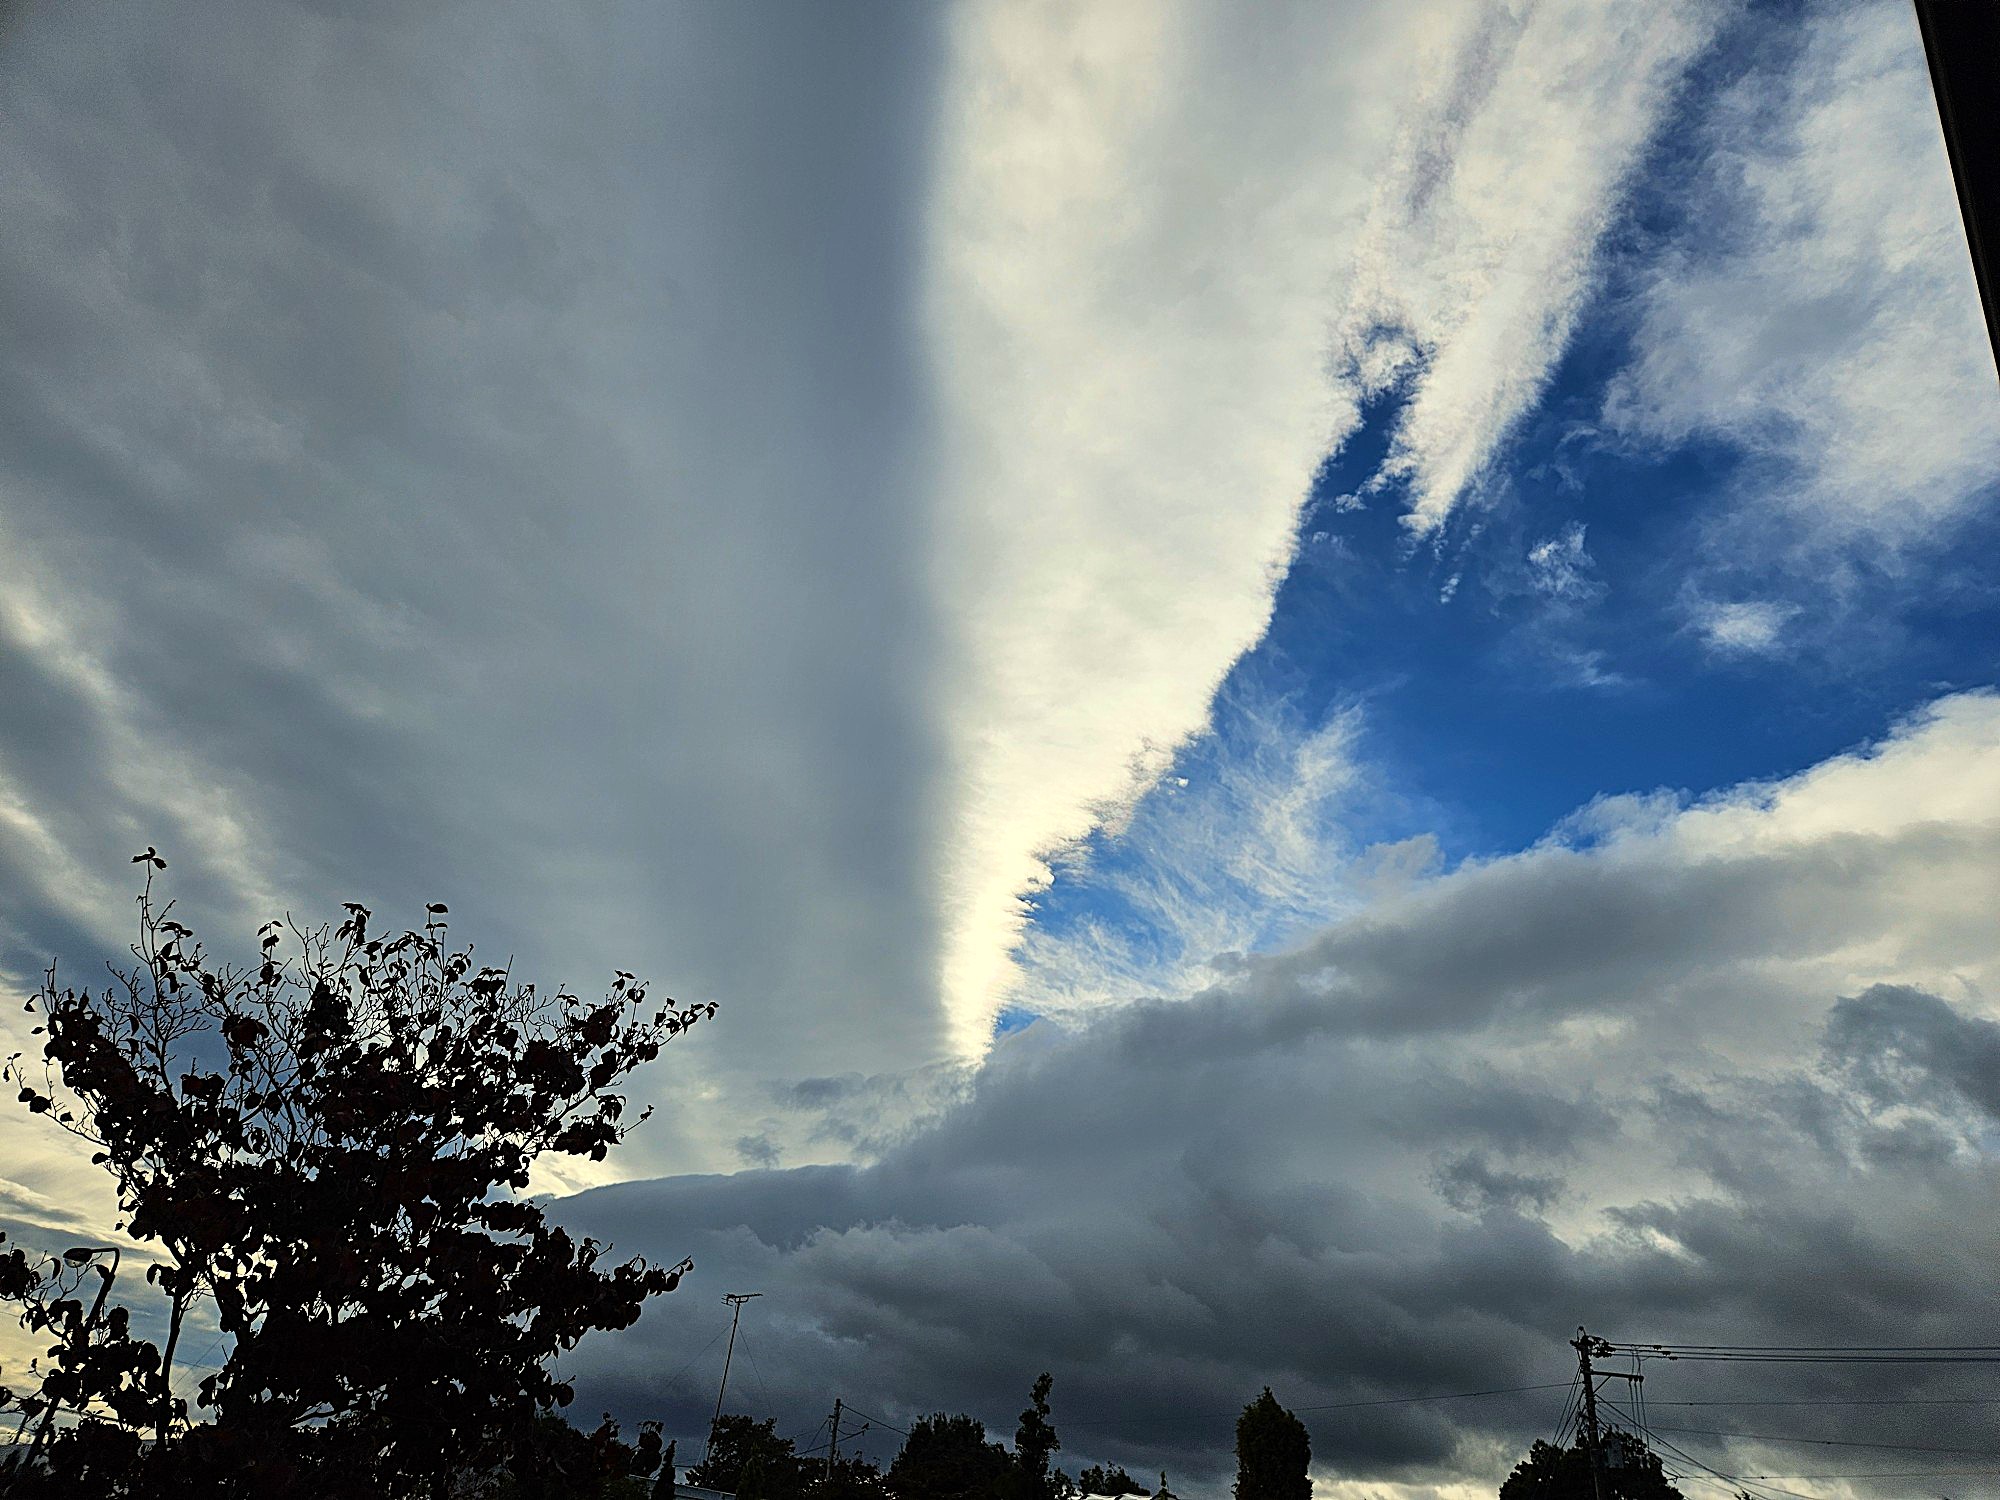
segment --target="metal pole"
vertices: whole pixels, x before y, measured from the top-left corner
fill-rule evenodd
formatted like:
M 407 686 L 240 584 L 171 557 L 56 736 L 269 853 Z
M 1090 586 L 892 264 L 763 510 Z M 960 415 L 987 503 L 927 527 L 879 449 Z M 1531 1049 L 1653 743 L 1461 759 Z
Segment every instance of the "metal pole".
M 840 1421 L 842 1409 L 842 1401 L 837 1396 L 832 1416 L 830 1447 L 826 1468 L 826 1480 L 830 1482 L 837 1457 Z
M 762 1293 L 745 1294 L 726 1294 L 723 1300 L 733 1308 L 732 1323 L 725 1357 L 725 1361 L 703 1459 L 704 1465 L 712 1448 L 715 1434 L 719 1421 L 742 1305 Z

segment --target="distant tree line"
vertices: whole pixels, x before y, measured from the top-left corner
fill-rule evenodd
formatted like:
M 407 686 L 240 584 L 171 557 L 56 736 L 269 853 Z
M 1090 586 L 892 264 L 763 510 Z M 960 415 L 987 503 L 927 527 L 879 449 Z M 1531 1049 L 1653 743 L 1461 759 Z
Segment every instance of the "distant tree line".
M 728 1414 L 719 1420 L 705 1460 L 686 1472 L 685 1483 L 737 1495 L 738 1500 L 1075 1500 L 1081 1496 L 1152 1496 L 1156 1500 L 1175 1500 L 1162 1473 L 1158 1490 L 1150 1490 L 1120 1466 L 1089 1465 L 1074 1479 L 1051 1462 L 1062 1446 L 1051 1416 L 1052 1375 L 1045 1371 L 1034 1381 L 1010 1448 L 989 1438 L 984 1423 L 973 1415 L 938 1412 L 915 1420 L 886 1472 L 860 1455 L 818 1458 L 797 1453 L 793 1440 L 777 1436 L 775 1420 Z M 1310 1445 L 1302 1423 L 1266 1390 L 1244 1409 L 1237 1427 L 1237 1500 L 1310 1500 Z

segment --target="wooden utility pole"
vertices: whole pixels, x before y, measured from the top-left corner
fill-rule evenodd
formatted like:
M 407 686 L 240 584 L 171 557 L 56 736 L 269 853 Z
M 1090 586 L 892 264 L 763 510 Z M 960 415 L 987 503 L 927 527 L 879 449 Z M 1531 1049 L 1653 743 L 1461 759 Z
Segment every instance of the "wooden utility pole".
M 1597 1381 L 1604 1379 L 1620 1379 L 1628 1381 L 1636 1404 L 1644 1378 L 1637 1370 L 1630 1372 L 1597 1370 L 1592 1357 L 1614 1353 L 1614 1346 L 1607 1341 L 1590 1335 L 1580 1325 L 1577 1338 L 1570 1342 L 1578 1351 L 1580 1376 L 1583 1383 L 1584 1428 L 1592 1480 L 1593 1500 L 1605 1500 L 1602 1478 L 1602 1439 L 1597 1406 Z M 1625 1455 L 1621 1448 L 1621 1464 Z
M 1580 1375 L 1583 1385 L 1585 1433 L 1594 1500 L 1604 1500 L 1600 1472 L 1600 1433 L 1596 1399 L 1596 1384 L 1591 1359 L 1594 1346 L 1601 1341 L 1595 1340 L 1580 1325 L 1577 1338 L 1570 1342 L 1578 1350 Z
M 731 1327 L 718 1394 L 704 1451 L 704 1464 L 712 1447 L 719 1420 L 742 1307 L 747 1301 L 762 1295 L 762 1293 L 726 1294 L 722 1300 L 733 1308 Z
M 837 1458 L 839 1435 L 839 1428 L 842 1411 L 842 1399 L 836 1396 L 831 1420 L 829 1452 L 825 1471 L 827 1479 L 830 1483 Z

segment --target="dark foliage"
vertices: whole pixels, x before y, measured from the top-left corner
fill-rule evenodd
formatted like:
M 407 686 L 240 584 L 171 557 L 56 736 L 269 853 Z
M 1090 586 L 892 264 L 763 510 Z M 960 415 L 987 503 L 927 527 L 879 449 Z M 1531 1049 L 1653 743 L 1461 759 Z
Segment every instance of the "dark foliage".
M 5 1070 L 24 1107 L 89 1142 L 116 1185 L 124 1232 L 159 1248 L 142 1281 L 163 1299 L 164 1348 L 133 1337 L 126 1308 L 85 1312 L 72 1277 L 12 1254 L 0 1260 L 0 1293 L 24 1304 L 23 1323 L 53 1338 L 37 1401 L 56 1401 L 91 1420 L 14 1472 L 13 1489 L 82 1493 L 71 1467 L 94 1464 L 87 1492 L 281 1496 L 442 1494 L 454 1476 L 503 1470 L 540 1417 L 572 1399 L 549 1362 L 593 1330 L 623 1328 L 691 1267 L 610 1261 L 606 1247 L 553 1226 L 537 1204 L 513 1197 L 547 1153 L 602 1159 L 630 1129 L 619 1083 L 712 1008 L 648 1004 L 645 985 L 620 972 L 603 1001 L 544 994 L 446 944 L 443 906 L 429 907 L 422 930 L 376 938 L 358 905 L 334 928 L 267 923 L 255 965 L 211 965 L 192 932 L 153 899 L 150 849 L 135 966 L 101 992 L 59 987 L 52 969 L 37 999 L 45 1057 L 32 1072 L 16 1055 Z M 199 1422 L 167 1383 L 186 1316 L 198 1298 L 211 1298 L 227 1348 L 223 1366 L 198 1386 Z M 136 1452 L 139 1431 L 158 1440 L 109 1481 L 109 1451 Z
M 1143 1495 L 1149 1493 L 1145 1487 L 1120 1466 L 1105 1466 L 1091 1465 L 1082 1470 L 1076 1482 L 1080 1491 L 1085 1494 L 1106 1496 Z
M 888 1488 L 902 1500 L 990 1500 L 1002 1492 L 1016 1471 L 1014 1458 L 999 1444 L 987 1440 L 983 1423 L 972 1416 L 938 1413 L 915 1422 L 888 1473 Z
M 857 1454 L 844 1454 L 827 1463 L 814 1465 L 809 1459 L 809 1500 L 887 1500 L 889 1493 L 884 1476 L 876 1462 Z
M 686 1472 L 687 1484 L 732 1493 L 742 1500 L 798 1500 L 806 1485 L 806 1466 L 796 1453 L 794 1441 L 775 1434 L 775 1418 L 757 1421 L 745 1415 L 725 1414 L 716 1424 L 703 1461 Z
M 617 1424 L 607 1417 L 588 1435 L 556 1415 L 546 1414 L 537 1418 L 517 1445 L 492 1492 L 493 1500 L 645 1500 L 653 1488 L 648 1477 L 660 1467 L 661 1451 L 658 1424 L 643 1424 L 636 1444 L 622 1442 Z
M 1602 1500 L 1681 1500 L 1680 1493 L 1666 1478 L 1659 1457 L 1632 1435 L 1613 1428 L 1603 1433 L 1596 1487 L 1593 1483 L 1588 1446 L 1581 1436 L 1573 1447 L 1563 1448 L 1538 1440 L 1500 1488 L 1500 1500 L 1595 1500 L 1601 1490 Z
M 1051 1457 L 1062 1445 L 1049 1418 L 1052 1375 L 1044 1371 L 1032 1385 L 1029 1407 L 1021 1413 L 1015 1440 L 1015 1490 L 1019 1500 L 1054 1500 L 1055 1488 L 1051 1471 Z
M 1310 1500 L 1310 1439 L 1304 1424 L 1291 1412 L 1281 1406 L 1267 1386 L 1260 1396 L 1246 1406 L 1236 1425 L 1238 1471 L 1233 1490 L 1236 1500 Z

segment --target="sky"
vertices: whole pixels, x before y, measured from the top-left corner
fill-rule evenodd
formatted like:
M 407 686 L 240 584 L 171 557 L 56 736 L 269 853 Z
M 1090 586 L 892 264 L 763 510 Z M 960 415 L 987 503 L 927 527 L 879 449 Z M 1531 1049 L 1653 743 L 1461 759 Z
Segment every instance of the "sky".
M 392 921 L 442 900 L 478 951 L 580 989 L 624 968 L 721 1012 L 642 1077 L 658 1115 L 613 1161 L 540 1178 L 566 1223 L 698 1270 L 632 1329 L 571 1356 L 584 1407 L 704 1430 L 730 1291 L 754 1290 L 731 1401 L 808 1431 L 837 1395 L 873 1415 L 873 1452 L 924 1411 L 970 1410 L 1006 1436 L 1035 1374 L 1050 1369 L 1065 1466 L 1116 1460 L 1196 1498 L 1224 1493 L 1234 1414 L 1266 1384 L 1308 1419 L 1321 1500 L 1483 1495 L 1560 1416 L 1563 1390 L 1359 1410 L 1341 1403 L 1567 1381 L 1578 1323 L 1623 1339 L 1828 1344 L 2000 1343 L 1991 1236 L 2000 1173 L 2000 397 L 1912 12 L 1899 3 L 1589 3 L 648 5 L 28 4 L 0 25 L 0 994 L 29 994 L 52 957 L 83 974 L 131 941 L 134 851 L 158 845 L 178 912 L 212 940 L 357 899 Z M 1722 1380 L 1655 1366 L 1647 1395 L 1688 1451 L 1764 1496 L 1997 1493 L 2000 1387 L 1947 1369 Z M 67 1141 L 0 1121 L 0 1227 L 34 1244 L 106 1232 L 105 1192 Z M 1891 1396 L 1940 1405 L 1677 1406 L 1673 1400 L 1858 1401 Z M 1733 1432 L 1905 1445 L 1828 1449 Z

